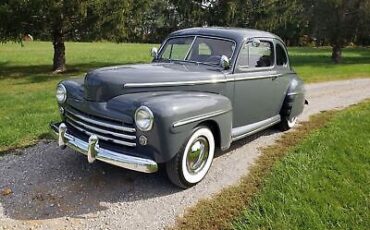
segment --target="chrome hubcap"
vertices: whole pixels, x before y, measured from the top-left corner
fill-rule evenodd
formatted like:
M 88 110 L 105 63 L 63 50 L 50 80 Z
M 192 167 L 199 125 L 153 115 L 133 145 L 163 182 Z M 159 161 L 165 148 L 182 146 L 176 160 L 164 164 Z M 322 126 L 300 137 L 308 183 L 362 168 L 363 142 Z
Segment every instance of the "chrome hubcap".
M 192 174 L 195 174 L 202 170 L 206 163 L 209 155 L 209 145 L 207 139 L 203 137 L 198 137 L 192 144 L 188 151 L 187 156 L 186 163 L 188 172 Z

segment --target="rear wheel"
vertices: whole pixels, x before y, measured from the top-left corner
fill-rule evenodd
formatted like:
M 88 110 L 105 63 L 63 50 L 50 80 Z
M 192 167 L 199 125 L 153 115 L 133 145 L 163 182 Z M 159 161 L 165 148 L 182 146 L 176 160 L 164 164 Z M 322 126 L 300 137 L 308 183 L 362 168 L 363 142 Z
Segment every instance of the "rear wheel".
M 286 131 L 294 127 L 297 121 L 297 117 L 290 118 L 286 116 L 285 116 L 281 118 L 283 119 L 282 120 L 279 124 L 279 128 L 283 131 Z
M 167 174 L 171 182 L 178 186 L 182 188 L 187 188 L 192 186 L 198 183 L 204 178 L 208 171 L 212 163 L 214 156 L 215 146 L 215 142 L 213 134 L 209 128 L 201 126 L 195 129 L 192 134 L 184 144 L 183 146 L 173 159 L 166 164 L 166 168 Z

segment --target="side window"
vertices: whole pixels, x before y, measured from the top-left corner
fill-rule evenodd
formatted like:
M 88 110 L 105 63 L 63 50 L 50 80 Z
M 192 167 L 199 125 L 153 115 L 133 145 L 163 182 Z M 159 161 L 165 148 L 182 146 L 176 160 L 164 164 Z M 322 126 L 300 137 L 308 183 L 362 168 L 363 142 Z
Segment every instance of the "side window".
M 277 57 L 276 61 L 278 66 L 283 66 L 287 65 L 288 60 L 287 55 L 284 49 L 281 44 L 277 43 L 276 46 L 276 59 Z
M 250 68 L 254 68 L 269 67 L 274 65 L 274 63 L 273 44 L 271 42 L 265 41 L 261 41 L 259 45 L 260 46 L 255 46 L 249 45 L 249 64 Z
M 268 41 L 261 41 L 258 46 L 253 46 L 251 42 L 244 44 L 240 51 L 238 59 L 237 66 L 238 71 L 246 71 L 249 69 L 259 68 L 264 67 L 269 67 L 274 65 L 274 60 L 273 43 L 272 43 Z

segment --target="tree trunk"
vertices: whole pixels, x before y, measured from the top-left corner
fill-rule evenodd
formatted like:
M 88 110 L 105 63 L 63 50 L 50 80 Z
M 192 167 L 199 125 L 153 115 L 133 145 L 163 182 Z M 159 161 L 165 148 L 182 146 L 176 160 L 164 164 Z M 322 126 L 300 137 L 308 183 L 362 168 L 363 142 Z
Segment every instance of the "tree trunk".
M 66 70 L 65 61 L 65 51 L 64 36 L 62 30 L 56 29 L 53 32 L 53 42 L 54 52 L 53 65 L 53 69 L 54 73 L 61 73 L 65 71 Z
M 341 62 L 342 57 L 342 53 L 341 46 L 337 45 L 334 45 L 332 49 L 332 59 L 335 64 L 337 64 Z

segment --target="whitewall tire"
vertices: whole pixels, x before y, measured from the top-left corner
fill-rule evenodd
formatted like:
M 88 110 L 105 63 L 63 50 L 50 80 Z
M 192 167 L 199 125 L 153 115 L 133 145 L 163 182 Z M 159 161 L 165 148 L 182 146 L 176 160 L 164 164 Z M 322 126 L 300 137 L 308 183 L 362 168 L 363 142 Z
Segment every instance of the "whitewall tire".
M 287 125 L 290 127 L 288 128 L 293 128 L 295 125 L 297 121 L 297 117 L 294 117 L 290 119 L 287 119 Z
M 286 131 L 292 128 L 296 125 L 297 121 L 297 117 L 290 118 L 286 117 L 282 117 L 282 120 L 279 125 L 281 130 L 284 131 Z
M 180 151 L 176 155 L 171 161 L 166 164 L 167 174 L 172 183 L 182 188 L 187 188 L 192 186 L 196 184 L 202 180 L 206 175 L 208 171 L 211 166 L 214 156 L 215 148 L 215 140 L 212 132 L 209 128 L 201 126 L 195 129 L 191 135 L 184 144 Z

